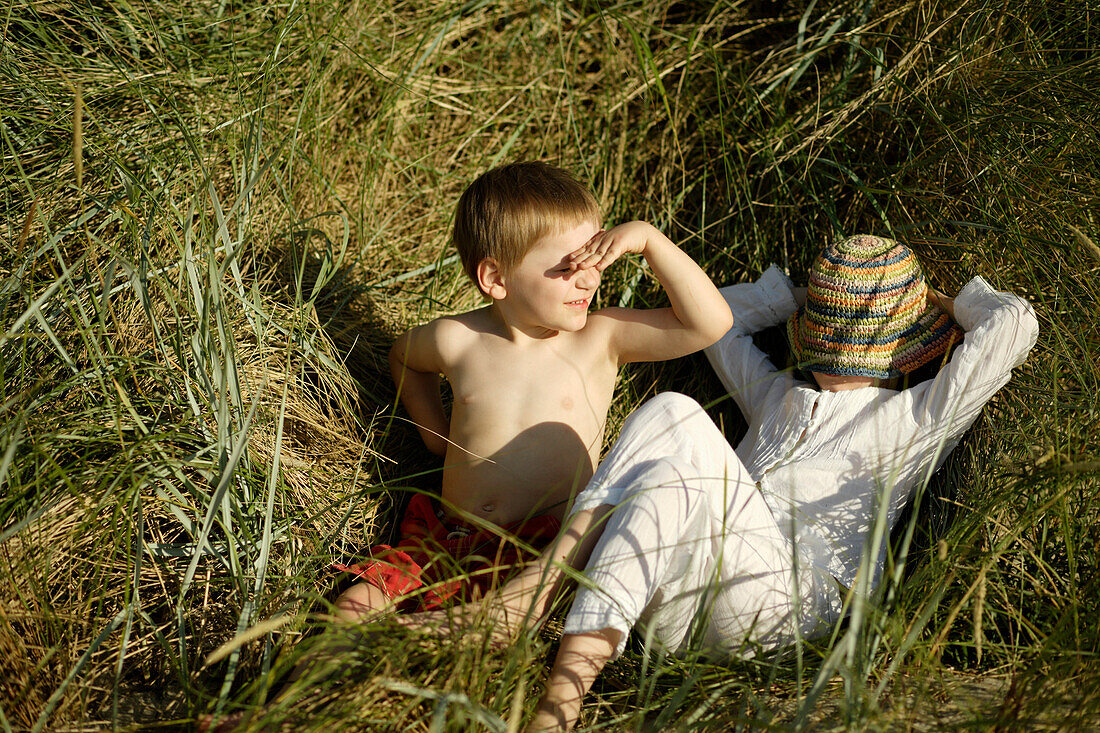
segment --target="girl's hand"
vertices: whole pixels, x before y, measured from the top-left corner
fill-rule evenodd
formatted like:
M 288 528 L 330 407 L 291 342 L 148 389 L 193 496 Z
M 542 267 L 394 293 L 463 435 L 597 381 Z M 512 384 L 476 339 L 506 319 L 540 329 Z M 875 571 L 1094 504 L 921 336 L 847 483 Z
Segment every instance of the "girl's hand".
M 574 270 L 594 268 L 601 272 L 625 253 L 644 253 L 651 236 L 659 232 L 651 225 L 642 221 L 633 221 L 616 226 L 609 230 L 599 232 L 583 246 L 572 253 L 569 257 L 570 264 Z
M 937 306 L 946 312 L 953 321 L 954 319 L 954 299 L 947 296 L 942 293 L 931 288 L 927 289 L 927 301 L 930 306 Z

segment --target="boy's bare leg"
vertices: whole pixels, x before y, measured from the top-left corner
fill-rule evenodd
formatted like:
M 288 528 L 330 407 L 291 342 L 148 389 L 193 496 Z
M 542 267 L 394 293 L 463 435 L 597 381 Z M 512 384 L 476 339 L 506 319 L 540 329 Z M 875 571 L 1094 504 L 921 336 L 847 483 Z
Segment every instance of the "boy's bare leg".
M 381 616 L 393 610 L 394 601 L 380 589 L 364 580 L 346 589 L 334 602 L 336 620 L 348 624 L 352 624 Z M 298 662 L 287 677 L 279 694 L 283 692 L 289 685 L 297 680 L 308 667 L 317 661 L 319 655 L 307 653 Z M 326 645 L 322 653 L 326 655 L 333 655 L 352 650 L 353 646 L 351 641 Z
M 603 530 L 603 520 L 612 508 L 609 504 L 578 512 L 571 516 L 556 541 L 534 562 L 528 565 L 502 589 L 497 599 L 504 627 L 509 634 L 514 634 L 523 628 L 535 626 L 542 622 L 550 612 L 554 600 L 575 581 L 574 572 L 583 569 Z
M 433 628 L 444 631 L 451 625 L 470 626 L 486 620 L 491 622 L 494 636 L 507 640 L 523 629 L 536 626 L 544 620 L 549 613 L 554 599 L 574 581 L 573 572 L 583 568 L 602 532 L 604 519 L 612 507 L 608 505 L 601 505 L 592 509 L 584 510 L 572 515 L 554 543 L 499 590 L 486 596 L 481 602 L 446 611 L 434 611 L 399 617 L 400 623 L 415 628 Z
M 543 696 L 536 710 L 536 714 L 527 731 L 569 731 L 575 725 L 584 697 L 622 639 L 622 632 L 609 628 L 600 631 L 580 634 L 566 634 L 563 638 Z
M 401 623 L 414 628 L 430 627 L 439 630 L 446 630 L 450 622 L 474 622 L 487 617 L 493 621 L 494 633 L 509 638 L 524 628 L 535 626 L 546 617 L 556 596 L 573 581 L 570 571 L 583 568 L 602 531 L 602 521 L 611 509 L 609 504 L 573 514 L 555 542 L 496 593 L 488 595 L 481 604 L 475 604 L 451 611 L 436 611 L 397 617 Z M 336 614 L 341 621 L 354 623 L 392 610 L 392 601 L 377 588 L 365 582 L 360 582 L 347 589 L 335 602 Z M 244 715 L 239 713 L 223 719 L 211 729 L 212 718 L 206 715 L 200 721 L 199 730 L 229 730 L 239 724 Z M 286 681 L 287 686 L 294 681 L 317 659 L 308 655 L 299 662 Z M 587 684 L 592 685 L 595 673 Z M 325 653 L 337 651 L 331 647 Z
M 335 615 L 342 621 L 352 623 L 390 611 L 393 604 L 393 600 L 375 586 L 363 581 L 353 585 L 343 592 L 335 601 Z

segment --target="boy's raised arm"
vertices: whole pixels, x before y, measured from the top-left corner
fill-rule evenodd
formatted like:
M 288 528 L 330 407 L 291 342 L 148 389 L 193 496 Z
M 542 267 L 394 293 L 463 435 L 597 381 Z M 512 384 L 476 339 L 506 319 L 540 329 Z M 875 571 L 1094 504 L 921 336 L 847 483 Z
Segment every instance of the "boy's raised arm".
M 717 341 L 732 326 L 732 316 L 724 299 L 706 274 L 695 261 L 652 225 L 641 221 L 633 221 L 597 234 L 571 257 L 575 269 L 593 267 L 601 271 L 627 252 L 641 253 L 669 296 L 671 308 L 643 309 L 608 309 L 601 312 L 616 322 L 611 345 L 618 353 L 620 363 L 673 359 L 697 351 Z
M 444 410 L 440 393 L 441 360 L 437 346 L 438 332 L 438 321 L 408 330 L 396 340 L 389 353 L 390 369 L 401 401 L 429 450 L 435 454 L 442 456 L 446 453 L 449 430 L 449 420 Z

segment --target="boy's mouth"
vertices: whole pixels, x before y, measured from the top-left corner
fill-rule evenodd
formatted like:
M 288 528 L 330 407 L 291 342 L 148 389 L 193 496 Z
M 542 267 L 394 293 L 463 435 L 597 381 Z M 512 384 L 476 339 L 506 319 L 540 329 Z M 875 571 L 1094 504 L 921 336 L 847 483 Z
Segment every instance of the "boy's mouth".
M 572 307 L 588 307 L 589 299 L 582 299 L 578 300 L 566 302 L 566 305 Z

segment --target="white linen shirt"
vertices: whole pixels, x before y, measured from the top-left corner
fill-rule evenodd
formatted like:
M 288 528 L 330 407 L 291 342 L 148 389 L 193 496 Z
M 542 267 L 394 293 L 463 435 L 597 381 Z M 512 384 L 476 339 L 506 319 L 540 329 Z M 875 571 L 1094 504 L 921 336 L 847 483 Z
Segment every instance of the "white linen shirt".
M 748 433 L 735 451 L 757 483 L 779 526 L 786 529 L 802 556 L 849 588 L 855 583 L 861 564 L 870 567 L 872 586 L 881 576 L 886 550 L 884 539 L 909 497 L 928 480 L 978 416 L 984 404 L 1009 380 L 1011 370 L 1021 364 L 1036 341 L 1038 327 L 1033 308 L 1021 297 L 994 290 L 979 276 L 963 287 L 954 302 L 954 317 L 966 336 L 935 378 L 901 391 L 869 387 L 837 392 L 821 390 L 797 378 L 791 370 L 779 370 L 752 342 L 751 333 L 785 322 L 797 309 L 789 279 L 773 265 L 757 281 L 721 289 L 734 315 L 734 327 L 705 353 L 749 423 Z

